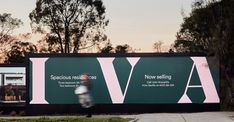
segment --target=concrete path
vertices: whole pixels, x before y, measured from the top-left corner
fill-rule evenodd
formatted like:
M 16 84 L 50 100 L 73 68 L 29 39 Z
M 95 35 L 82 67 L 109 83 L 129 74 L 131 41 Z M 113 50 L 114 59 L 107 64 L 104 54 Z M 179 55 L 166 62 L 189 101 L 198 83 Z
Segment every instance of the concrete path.
M 147 114 L 129 115 L 94 115 L 93 117 L 98 118 L 102 118 L 117 117 L 128 118 L 132 118 L 134 119 L 130 122 L 234 122 L 234 112 L 204 112 L 202 113 L 159 113 Z M 2 119 L 20 119 L 24 118 L 25 119 L 40 118 L 43 116 L 25 116 L 23 117 L 0 117 L 0 121 Z M 50 118 L 56 118 L 73 117 L 78 117 L 76 116 L 47 116 Z
M 202 113 L 162 113 L 148 114 L 130 115 L 126 116 L 122 116 L 122 117 L 127 118 L 134 118 L 136 119 L 131 122 L 234 122 L 234 112 L 206 112 Z

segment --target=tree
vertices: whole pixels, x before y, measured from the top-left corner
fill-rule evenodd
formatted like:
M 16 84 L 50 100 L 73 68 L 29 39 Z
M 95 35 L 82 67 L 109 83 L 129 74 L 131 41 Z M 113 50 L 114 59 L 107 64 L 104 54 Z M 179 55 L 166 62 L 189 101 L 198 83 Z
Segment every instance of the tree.
M 115 48 L 115 53 L 126 53 L 130 52 L 131 48 L 128 44 L 123 44 L 125 45 L 117 45 Z
M 109 40 L 102 49 L 100 46 L 99 51 L 101 53 L 114 53 L 115 51 L 114 52 L 114 47 L 112 47 L 112 45 Z
M 189 17 L 184 17 L 184 21 L 181 26 L 180 30 L 177 34 L 177 39 L 175 43 L 180 43 L 174 45 L 177 46 L 182 42 L 186 42 L 185 46 L 192 46 L 188 48 L 193 49 L 185 52 L 198 52 L 213 53 L 216 48 L 216 46 L 215 48 L 217 42 L 214 37 L 214 33 L 219 30 L 218 27 L 221 23 L 220 18 L 221 20 L 222 14 L 222 8 L 219 2 L 213 2 L 206 5 L 205 6 L 203 0 L 200 0 L 194 3 L 194 7 Z M 192 45 L 188 45 L 189 42 Z
M 127 44 L 122 45 L 118 45 L 115 47 L 114 48 L 110 42 L 108 42 L 104 47 L 99 49 L 99 52 L 102 53 L 126 53 L 133 52 L 132 47 Z
M 197 49 L 202 49 L 204 53 L 210 54 L 214 54 L 216 58 L 220 61 L 221 83 L 222 90 L 221 91 L 221 99 L 222 104 L 226 107 L 231 104 L 233 105 L 234 103 L 234 58 L 233 60 L 234 54 L 234 6 L 234 0 L 223 0 L 219 1 L 212 1 L 204 5 L 204 4 L 198 7 L 193 8 L 192 12 L 191 12 L 190 16 L 184 18 L 184 21 L 181 26 L 177 40 L 183 39 L 192 43 L 189 47 L 198 46 L 202 46 L 202 48 Z M 190 51 L 193 49 L 189 49 Z
M 225 84 L 220 84 L 226 88 L 224 88 L 226 92 L 223 92 L 223 99 L 222 103 L 228 105 L 232 104 L 233 107 L 234 103 L 234 58 L 233 60 L 234 54 L 234 10 L 233 5 L 234 7 L 234 1 L 232 0 L 223 0 L 219 3 L 222 7 L 222 18 L 220 19 L 220 23 L 218 27 L 219 27 L 216 32 L 215 35 L 217 42 L 217 48 L 216 53 L 219 58 L 222 65 L 221 66 L 221 71 L 222 69 L 221 76 L 221 77 L 225 79 Z
M 4 38 L 0 44 L 1 45 L 0 48 L 0 62 L 3 63 L 4 63 L 5 58 L 6 60 L 7 53 L 10 49 L 11 51 L 11 46 L 12 46 L 14 42 L 18 40 L 17 38 L 9 35 L 5 35 Z
M 156 52 L 161 52 L 162 50 L 162 46 L 163 42 L 162 41 L 158 41 L 154 43 L 153 48 L 153 50 L 154 48 Z
M 38 52 L 41 53 L 56 53 L 60 52 L 61 49 L 60 48 L 59 44 L 57 42 L 57 36 L 54 36 L 50 34 L 46 34 L 45 37 L 44 37 L 40 40 L 37 42 L 36 47 L 38 48 Z
M 11 46 L 11 44 L 12 44 L 17 40 L 16 37 L 11 36 L 10 34 L 16 29 L 20 27 L 23 23 L 20 19 L 14 18 L 10 15 L 12 14 L 6 13 L 2 13 L 4 14 L 0 14 L 0 46 L 1 44 L 0 49 L 0 62 L 4 61 L 6 56 L 7 51 L 10 50 Z
M 0 43 L 3 43 L 13 31 L 14 30 L 17 28 L 19 28 L 23 23 L 20 19 L 14 18 L 11 17 L 11 14 L 7 13 L 2 13 L 4 14 L 0 14 Z
M 196 45 L 194 42 L 186 40 L 180 39 L 182 40 L 176 40 L 174 46 L 174 47 L 178 53 L 202 53 L 207 52 L 202 48 L 204 47 L 200 45 Z
M 103 48 L 100 50 L 100 53 L 112 53 L 112 52 L 114 48 L 112 46 L 108 46 Z
M 37 0 L 36 4 L 36 8 L 31 12 L 29 16 L 32 22 L 32 26 L 34 31 L 39 32 L 44 32 L 49 29 L 51 35 L 55 37 L 56 41 L 55 41 L 60 47 L 61 53 L 68 53 L 72 52 L 77 53 L 80 48 L 83 44 L 88 47 L 92 46 L 101 41 L 105 40 L 105 37 L 103 33 L 104 28 L 108 25 L 108 21 L 105 17 L 105 8 L 101 0 L 45 0 Z M 88 45 L 86 44 L 91 43 Z M 73 48 L 73 50 L 70 49 Z M 84 48 L 86 47 L 81 47 Z
M 8 50 L 7 56 L 7 60 L 6 58 L 5 63 L 21 63 L 25 62 L 25 55 L 28 53 L 36 53 L 37 51 L 37 47 L 33 44 L 29 42 L 25 42 L 17 41 L 11 46 L 11 50 L 9 52 Z
M 168 52 L 169 53 L 174 53 L 174 51 L 171 47 Z

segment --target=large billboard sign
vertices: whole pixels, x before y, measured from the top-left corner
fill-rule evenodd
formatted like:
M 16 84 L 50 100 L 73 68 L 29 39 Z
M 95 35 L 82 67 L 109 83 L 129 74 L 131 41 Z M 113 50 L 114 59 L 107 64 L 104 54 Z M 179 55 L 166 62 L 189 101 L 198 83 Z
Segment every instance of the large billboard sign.
M 30 64 L 29 67 L 29 104 L 79 104 L 78 98 L 73 91 L 80 85 L 80 75 L 84 73 L 88 73 L 92 84 L 92 94 L 95 104 L 171 104 L 194 103 L 202 104 L 205 103 L 220 103 L 219 94 L 219 71 L 216 64 L 214 64 L 214 58 L 202 56 L 150 56 L 142 54 L 138 54 L 122 56 L 102 56 L 94 55 L 90 56 L 86 55 L 60 56 L 61 55 L 53 56 L 48 55 L 44 56 L 30 56 L 29 59 Z

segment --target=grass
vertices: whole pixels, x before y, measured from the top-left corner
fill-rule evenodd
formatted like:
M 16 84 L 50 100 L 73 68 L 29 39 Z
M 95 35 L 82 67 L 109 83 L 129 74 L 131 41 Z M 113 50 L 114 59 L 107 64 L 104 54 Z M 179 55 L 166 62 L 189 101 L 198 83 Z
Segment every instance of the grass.
M 88 118 L 82 117 L 68 118 L 70 117 L 66 118 L 55 118 L 41 117 L 43 118 L 35 119 L 0 119 L 0 122 L 126 122 L 130 121 L 130 119 L 126 119 L 118 117 L 104 118 Z

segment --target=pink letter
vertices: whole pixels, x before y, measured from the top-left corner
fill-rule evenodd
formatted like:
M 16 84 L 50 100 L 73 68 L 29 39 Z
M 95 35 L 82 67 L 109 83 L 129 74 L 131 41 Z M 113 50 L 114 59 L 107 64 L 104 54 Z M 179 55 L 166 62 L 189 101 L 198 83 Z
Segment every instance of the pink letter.
M 191 57 L 191 58 L 194 62 L 193 66 L 190 73 L 185 90 L 183 95 L 178 102 L 179 103 L 192 103 L 192 102 L 187 95 L 187 92 L 188 88 L 199 88 L 199 87 L 203 89 L 204 93 L 206 98 L 203 103 L 219 103 L 219 97 L 211 74 L 209 68 L 207 61 L 205 57 Z M 192 74 L 194 70 L 194 68 L 197 68 L 197 73 L 198 71 L 199 78 L 201 82 L 201 85 L 189 85 L 190 83 Z
M 48 104 L 48 103 L 45 99 L 45 63 L 48 58 L 30 58 L 30 59 L 32 62 L 32 102 L 31 100 L 30 104 Z
M 201 83 L 202 86 L 205 94 L 206 99 L 205 99 L 204 103 L 219 103 L 219 98 L 214 82 L 211 74 L 210 71 L 206 58 L 202 57 L 191 57 L 191 58 L 194 62 L 196 66 L 198 73 Z
M 124 100 L 128 87 L 131 77 L 134 67 L 140 58 L 127 58 L 127 59 L 130 63 L 132 67 L 131 70 L 126 87 L 124 93 L 122 92 L 118 79 L 116 75 L 115 69 L 113 65 L 113 60 L 116 58 L 97 58 L 97 59 L 99 62 L 105 79 L 110 95 L 111 98 L 113 103 L 116 104 L 121 104 L 125 101 Z

